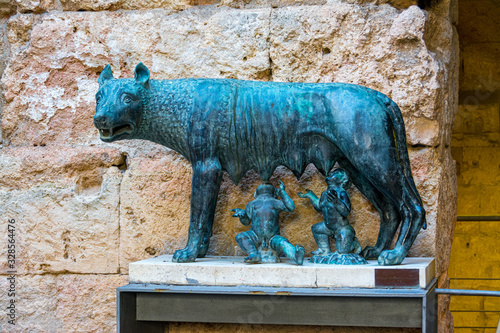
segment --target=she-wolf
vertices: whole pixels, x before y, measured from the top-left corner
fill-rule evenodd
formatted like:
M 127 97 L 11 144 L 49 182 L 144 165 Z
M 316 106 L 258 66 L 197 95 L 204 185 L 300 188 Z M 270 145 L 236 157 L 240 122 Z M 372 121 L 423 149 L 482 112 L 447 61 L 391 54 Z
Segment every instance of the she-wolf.
M 354 184 L 376 208 L 380 215 L 380 229 L 376 245 L 366 247 L 361 254 L 368 259 L 377 258 L 380 265 L 401 264 L 421 228 L 425 226 L 425 211 L 413 179 L 407 150 L 405 129 L 401 111 L 395 103 L 382 93 L 359 85 L 336 83 L 294 83 L 262 82 L 227 79 L 196 79 L 152 80 L 148 68 L 141 63 L 135 67 L 135 79 L 115 79 L 108 64 L 98 78 L 99 86 L 94 124 L 99 129 L 101 141 L 109 142 L 126 139 L 143 139 L 152 141 L 172 149 L 183 155 L 193 166 L 189 235 L 187 246 L 175 252 L 173 260 L 177 262 L 190 262 L 205 255 L 208 250 L 217 198 L 223 171 L 227 172 L 236 185 L 248 170 L 255 169 L 266 182 L 277 166 L 284 165 L 299 178 L 308 164 L 313 163 L 322 174 L 326 175 L 336 162 L 350 174 Z M 389 250 L 391 242 L 401 224 L 396 246 Z

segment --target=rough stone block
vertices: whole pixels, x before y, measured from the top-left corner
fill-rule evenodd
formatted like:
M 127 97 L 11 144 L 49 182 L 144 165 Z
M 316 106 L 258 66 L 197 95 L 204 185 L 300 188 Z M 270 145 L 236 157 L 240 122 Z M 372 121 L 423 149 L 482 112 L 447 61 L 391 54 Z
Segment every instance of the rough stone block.
M 118 272 L 119 193 L 122 174 L 118 167 L 112 165 L 123 160 L 117 151 L 87 148 L 80 150 L 67 148 L 64 150 L 40 148 L 13 148 L 1 150 L 0 159 L 2 179 L 0 190 L 0 215 L 2 220 L 14 219 L 18 273 L 28 274 L 61 272 L 94 273 L 114 273 Z M 8 271 L 4 260 L 0 267 L 2 273 Z
M 16 275 L 16 310 L 17 318 L 15 326 L 10 324 L 5 320 L 0 321 L 0 331 L 5 332 L 95 332 L 114 332 L 116 328 L 116 288 L 127 283 L 127 276 L 117 275 L 75 275 L 69 274 L 56 276 L 49 274 L 43 275 Z M 0 278 L 0 286 L 4 291 L 9 288 L 7 277 L 3 274 Z M 4 306 L 11 299 L 6 293 L 1 293 L 0 300 Z
M 163 157 L 154 159 L 144 158 L 131 158 L 121 184 L 120 201 L 120 267 L 123 273 L 127 271 L 129 262 L 152 257 L 161 253 L 172 253 L 176 249 L 183 248 L 187 240 L 190 211 L 190 187 L 191 169 L 186 161 L 176 154 L 170 153 Z
M 62 323 L 55 317 L 55 313 L 57 306 L 58 291 L 57 287 L 56 276 L 48 274 L 46 275 L 15 275 L 15 297 L 9 297 L 7 291 L 12 283 L 7 279 L 11 275 L 0 275 L 0 287 L 4 292 L 0 293 L 0 300 L 2 308 L 6 308 L 13 298 L 15 301 L 15 307 L 16 317 L 15 325 L 9 324 L 4 309 L 4 318 L 0 322 L 0 331 L 5 332 L 27 333 L 30 332 L 58 332 L 62 327 Z
M 256 8 L 269 7 L 275 8 L 293 6 L 319 6 L 331 4 L 334 4 L 339 1 L 333 0 L 220 0 L 209 0 L 205 1 L 203 0 L 199 1 L 195 0 L 192 4 L 205 4 L 205 2 L 215 3 L 220 1 L 220 4 L 226 6 L 243 9 L 244 8 Z M 418 0 L 345 0 L 344 2 L 351 4 L 368 5 L 372 4 L 379 5 L 388 4 L 399 9 L 405 9 L 418 3 Z
M 61 4 L 64 11 L 76 11 L 81 10 L 92 11 L 115 10 L 123 9 L 128 10 L 162 9 L 169 9 L 182 10 L 190 7 L 194 0 L 116 0 L 61 0 Z
M 498 42 L 498 32 L 500 29 L 500 23 L 497 18 L 500 16 L 500 7 L 497 1 L 493 0 L 460 0 L 459 11 L 460 20 L 457 28 L 461 38 L 465 41 L 472 41 L 481 43 L 490 42 Z
M 427 226 L 427 230 L 421 230 L 414 243 L 410 251 L 409 255 L 414 256 L 435 256 L 437 252 L 435 245 L 436 241 L 438 225 L 438 216 L 440 208 L 437 199 L 441 190 L 440 180 L 444 171 L 445 173 L 447 165 L 443 165 L 439 159 L 438 151 L 434 149 L 409 149 L 412 170 L 414 179 L 423 202 L 426 213 Z M 441 264 L 437 261 L 437 265 Z
M 58 0 L 16 0 L 17 8 L 20 13 L 36 13 L 38 14 L 58 9 Z
M 491 171 L 498 170 L 500 163 L 500 147 L 471 147 L 469 148 L 463 148 L 463 153 L 459 181 L 461 186 L 468 185 L 478 184 L 485 185 L 500 185 L 500 174 Z
M 58 143 L 71 144 L 101 144 L 92 122 L 95 106 L 95 94 L 98 88 L 97 79 L 99 71 L 107 64 L 111 64 L 116 76 L 133 77 L 134 66 L 141 61 L 148 65 L 155 79 L 190 77 L 227 77 L 245 79 L 266 79 L 270 64 L 268 42 L 269 28 L 269 10 L 240 11 L 226 8 L 203 7 L 177 13 L 170 11 L 118 12 L 50 13 L 35 21 L 31 15 L 14 16 L 9 22 L 8 37 L 12 45 L 11 60 L 2 79 L 6 102 L 2 120 L 4 132 L 4 144 L 19 144 L 42 145 Z
M 451 245 L 454 226 L 456 222 L 457 202 L 457 184 L 455 163 L 449 150 L 444 150 L 441 155 L 441 163 L 442 169 L 438 180 L 439 188 L 436 223 L 437 225 L 435 243 L 436 273 L 439 277 L 438 284 L 438 288 L 447 288 L 448 280 L 447 272 L 451 250 Z M 446 316 L 450 316 L 447 307 L 449 300 L 443 298 L 440 302 L 440 311 L 447 312 Z M 444 321 L 449 322 L 448 320 L 442 319 Z
M 15 13 L 17 9 L 16 1 L 14 0 L 1 0 L 0 3 L 0 17 L 7 16 L 11 15 Z
M 461 73 L 460 80 L 461 99 L 466 104 L 472 104 L 477 105 L 486 102 L 492 96 L 494 92 L 500 90 L 500 72 L 498 69 L 498 65 L 500 57 L 500 42 L 496 41 L 495 42 L 475 43 L 466 44 L 461 46 L 461 58 L 463 69 Z
M 66 274 L 57 277 L 57 306 L 55 312 L 56 317 L 61 323 L 61 332 L 116 332 L 116 288 L 123 285 L 127 284 L 128 280 L 126 275 L 79 275 Z

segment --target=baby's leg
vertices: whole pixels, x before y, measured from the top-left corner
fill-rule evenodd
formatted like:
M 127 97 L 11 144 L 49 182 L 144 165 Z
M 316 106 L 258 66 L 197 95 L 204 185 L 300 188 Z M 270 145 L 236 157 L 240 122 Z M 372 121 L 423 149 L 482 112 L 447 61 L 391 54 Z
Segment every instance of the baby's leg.
M 304 248 L 300 245 L 294 246 L 285 238 L 278 235 L 271 238 L 270 245 L 273 250 L 279 253 L 281 252 L 285 254 L 288 258 L 295 261 L 298 265 L 302 265 L 304 257 L 305 252 Z
M 237 242 L 241 249 L 249 255 L 244 261 L 248 263 L 258 263 L 262 260 L 257 249 L 258 244 L 256 244 L 257 237 L 253 231 L 249 230 L 250 231 L 243 232 L 239 234 L 235 237 L 236 242 Z
M 312 252 L 313 255 L 317 255 L 321 256 L 325 255 L 329 255 L 331 252 L 329 241 L 329 237 L 333 236 L 333 232 L 326 226 L 325 222 L 321 222 L 316 224 L 312 226 L 312 232 L 315 240 L 318 246 L 318 250 Z
M 347 226 L 342 226 L 338 228 L 335 235 L 337 252 L 340 254 L 344 254 L 354 252 L 355 248 L 359 246 L 359 243 L 356 238 L 354 229 L 349 225 L 345 225 Z
M 355 236 L 354 240 L 353 251 L 356 254 L 360 254 L 362 250 L 362 248 L 357 238 Z

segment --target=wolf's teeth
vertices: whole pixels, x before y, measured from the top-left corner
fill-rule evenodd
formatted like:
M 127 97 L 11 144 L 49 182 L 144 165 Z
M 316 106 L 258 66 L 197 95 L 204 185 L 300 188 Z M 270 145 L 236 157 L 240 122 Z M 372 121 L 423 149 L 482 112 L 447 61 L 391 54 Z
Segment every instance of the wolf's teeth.
M 102 129 L 101 128 L 100 132 L 103 137 L 109 137 L 110 135 L 110 130 Z

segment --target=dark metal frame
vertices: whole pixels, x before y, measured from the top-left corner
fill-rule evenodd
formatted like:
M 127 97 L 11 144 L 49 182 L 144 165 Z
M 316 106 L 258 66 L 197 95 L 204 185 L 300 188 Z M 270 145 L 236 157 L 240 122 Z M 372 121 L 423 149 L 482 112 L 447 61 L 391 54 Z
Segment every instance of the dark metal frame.
M 318 325 L 335 326 L 380 327 L 420 327 L 424 333 L 437 333 L 437 308 L 436 283 L 434 279 L 427 289 L 368 289 L 284 288 L 238 286 L 234 287 L 206 286 L 184 286 L 141 284 L 131 284 L 117 288 L 118 333 L 145 332 L 162 333 L 169 322 L 204 322 L 254 324 Z

